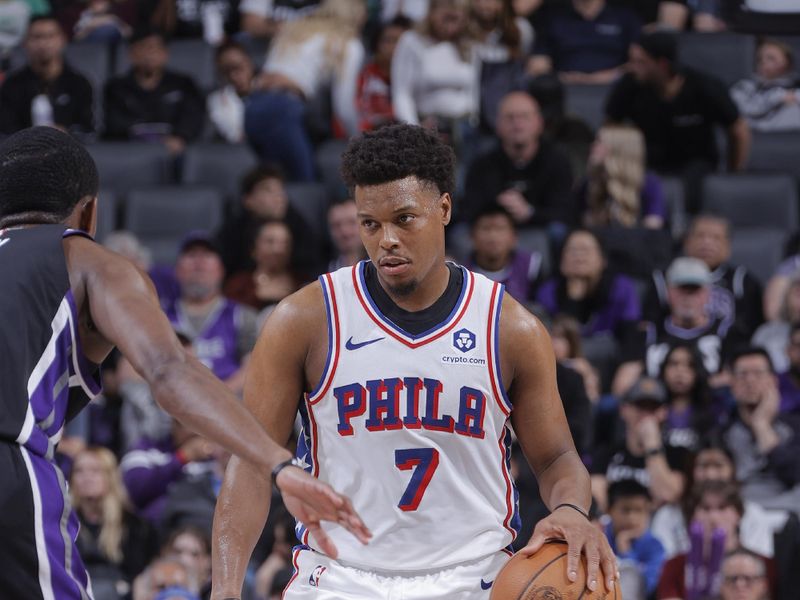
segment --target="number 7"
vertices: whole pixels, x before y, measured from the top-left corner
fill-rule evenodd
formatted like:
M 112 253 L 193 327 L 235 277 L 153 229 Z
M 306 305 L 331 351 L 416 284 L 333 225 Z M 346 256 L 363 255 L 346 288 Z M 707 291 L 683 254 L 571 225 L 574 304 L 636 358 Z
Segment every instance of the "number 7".
M 427 487 L 439 463 L 439 455 L 438 450 L 431 448 L 416 448 L 414 449 L 399 449 L 395 451 L 395 464 L 401 470 L 409 470 L 417 467 L 412 475 L 409 483 L 398 505 L 402 511 L 414 511 L 418 508 Z

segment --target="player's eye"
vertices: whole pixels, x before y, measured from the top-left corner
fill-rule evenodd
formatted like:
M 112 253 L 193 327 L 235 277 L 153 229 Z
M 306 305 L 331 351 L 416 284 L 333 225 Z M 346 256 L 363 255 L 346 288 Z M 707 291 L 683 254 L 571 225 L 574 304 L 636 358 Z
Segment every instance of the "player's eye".
M 377 227 L 377 223 L 373 220 L 369 219 L 364 219 L 361 224 L 363 228 L 369 229 L 373 229 Z
M 412 222 L 414 220 L 415 216 L 410 214 L 402 214 L 398 219 L 398 221 L 402 224 L 408 224 Z

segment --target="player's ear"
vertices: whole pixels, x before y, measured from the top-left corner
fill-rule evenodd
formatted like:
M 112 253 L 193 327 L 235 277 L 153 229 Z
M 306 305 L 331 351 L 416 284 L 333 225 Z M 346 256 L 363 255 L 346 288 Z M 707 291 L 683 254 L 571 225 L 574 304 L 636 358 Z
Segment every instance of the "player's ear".
M 448 225 L 451 219 L 452 213 L 452 199 L 449 193 L 445 192 L 440 195 L 439 200 L 441 213 L 442 217 L 442 221 L 443 225 Z
M 88 233 L 94 237 L 96 233 L 98 201 L 96 196 L 95 197 L 88 196 L 80 200 L 80 204 L 81 208 L 79 220 L 80 229 Z

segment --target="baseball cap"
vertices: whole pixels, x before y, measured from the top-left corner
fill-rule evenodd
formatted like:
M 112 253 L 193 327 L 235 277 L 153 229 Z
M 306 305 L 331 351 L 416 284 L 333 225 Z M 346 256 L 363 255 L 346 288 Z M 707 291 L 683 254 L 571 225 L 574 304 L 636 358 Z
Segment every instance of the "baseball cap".
M 179 247 L 179 255 L 180 255 L 195 247 L 203 247 L 216 253 L 216 254 L 220 254 L 220 250 L 214 238 L 209 232 L 202 230 L 196 230 L 187 234 L 183 239 Z
M 679 257 L 672 262 L 666 273 L 666 280 L 669 286 L 708 286 L 711 282 L 711 273 L 707 265 L 700 259 L 688 257 Z
M 650 403 L 660 405 L 664 404 L 668 401 L 666 389 L 663 384 L 657 379 L 647 376 L 640 378 L 631 388 L 626 395 L 624 399 L 626 403 Z

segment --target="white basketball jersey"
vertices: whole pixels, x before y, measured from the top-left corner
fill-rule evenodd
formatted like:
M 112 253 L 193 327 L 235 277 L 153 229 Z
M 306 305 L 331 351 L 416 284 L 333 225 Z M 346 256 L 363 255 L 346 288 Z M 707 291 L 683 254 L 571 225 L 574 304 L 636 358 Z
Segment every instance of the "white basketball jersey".
M 409 571 L 437 569 L 487 556 L 510 545 L 519 529 L 516 491 L 509 470 L 511 434 L 507 425 L 511 407 L 499 375 L 498 326 L 504 286 L 462 268 L 463 286 L 457 304 L 445 321 L 418 336 L 405 332 L 382 315 L 366 289 L 363 263 L 321 276 L 328 317 L 329 352 L 322 379 L 300 408 L 304 430 L 298 445 L 298 456 L 306 461 L 310 472 L 349 497 L 374 536 L 366 547 L 340 526 L 325 522 L 324 527 L 337 546 L 342 563 L 381 571 Z M 304 544 L 315 546 L 301 523 L 297 535 Z

